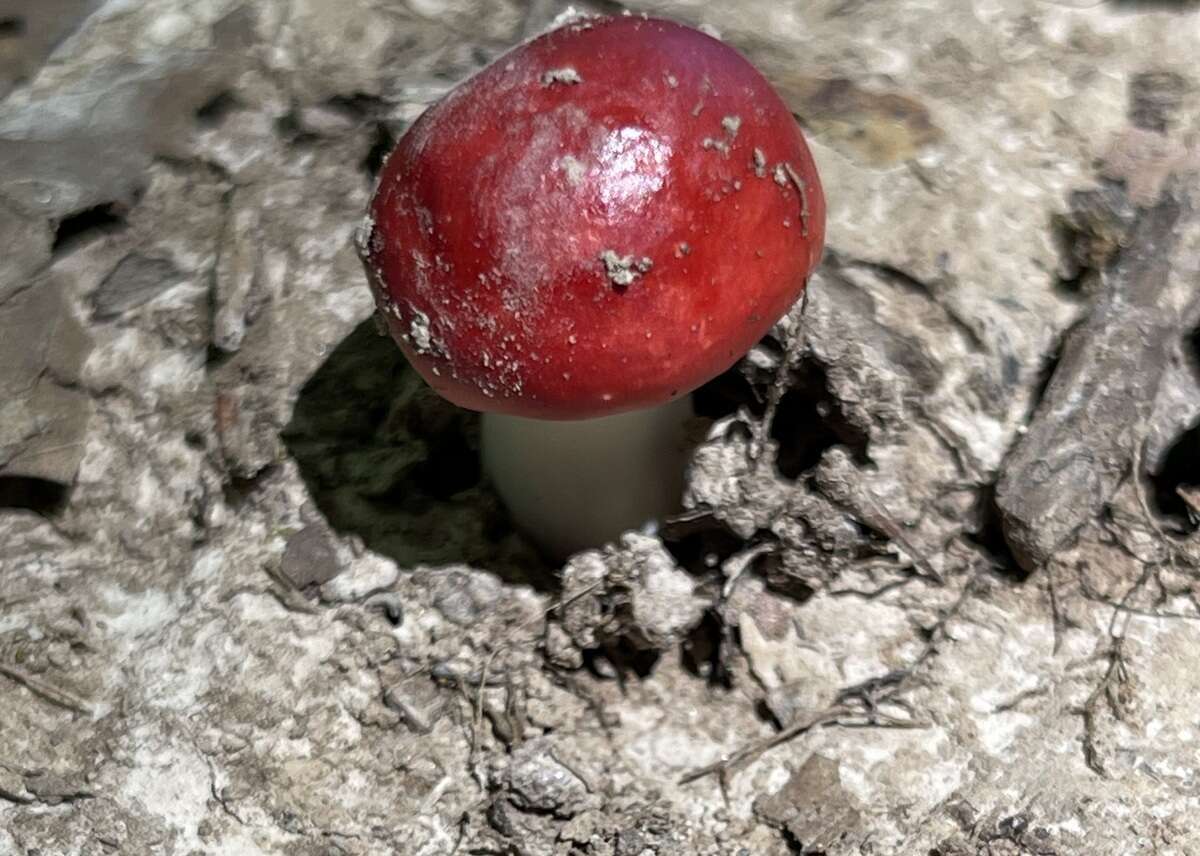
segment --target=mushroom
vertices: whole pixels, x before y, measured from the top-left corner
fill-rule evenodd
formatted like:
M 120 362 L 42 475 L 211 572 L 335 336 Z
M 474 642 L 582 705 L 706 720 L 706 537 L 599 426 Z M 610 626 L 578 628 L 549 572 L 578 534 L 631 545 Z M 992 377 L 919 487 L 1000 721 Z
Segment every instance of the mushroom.
M 386 161 L 358 241 L 380 315 L 413 366 L 440 395 L 461 407 L 483 411 L 481 444 L 485 469 L 518 525 L 555 557 L 601 543 L 678 508 L 685 463 L 682 426 L 690 412 L 688 393 L 734 364 L 797 300 L 822 252 L 826 207 L 814 163 L 793 115 L 762 75 L 734 49 L 690 27 L 641 16 L 580 18 L 510 51 L 428 109 L 405 134 Z

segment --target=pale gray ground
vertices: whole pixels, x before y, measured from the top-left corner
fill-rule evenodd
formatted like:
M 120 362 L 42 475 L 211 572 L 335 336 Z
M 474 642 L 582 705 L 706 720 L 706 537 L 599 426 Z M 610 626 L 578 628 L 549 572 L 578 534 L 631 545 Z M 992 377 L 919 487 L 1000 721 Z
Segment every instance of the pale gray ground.
M 1186 177 L 1159 187 L 1199 130 L 1195 62 L 1200 16 L 1186 4 L 1032 0 L 647 2 L 635 8 L 709 26 L 761 64 L 808 127 L 830 201 L 829 254 L 813 283 L 803 342 L 792 319 L 699 400 L 716 425 L 694 456 L 684 520 L 556 569 L 539 563 L 478 477 L 474 419 L 432 398 L 368 321 L 372 306 L 351 244 L 381 152 L 437 95 L 563 11 L 555 2 L 328 0 L 0 0 L 0 502 L 0 756 L 0 854 L 777 854 L 1200 854 L 1200 546 L 1187 485 L 1200 482 L 1200 343 L 1194 315 L 1200 241 Z M 1133 75 L 1149 70 L 1178 103 L 1166 137 L 1128 132 L 1103 168 L 1097 162 L 1128 126 Z M 1072 250 L 1071 228 L 1104 232 L 1105 218 L 1067 217 L 1071 191 L 1096 187 L 1103 172 L 1115 217 L 1133 231 Z M 720 775 L 680 779 L 784 728 L 792 739 Z

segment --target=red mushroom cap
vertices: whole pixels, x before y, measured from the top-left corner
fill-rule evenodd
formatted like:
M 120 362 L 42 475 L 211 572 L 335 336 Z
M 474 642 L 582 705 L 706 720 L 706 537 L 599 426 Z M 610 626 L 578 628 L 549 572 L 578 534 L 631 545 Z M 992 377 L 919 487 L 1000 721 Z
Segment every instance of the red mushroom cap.
M 687 393 L 735 363 L 799 297 L 824 245 L 825 203 L 813 160 L 791 112 L 766 80 L 734 49 L 696 30 L 664 20 L 629 16 L 583 19 L 518 47 L 448 94 L 410 127 L 386 163 L 359 242 L 379 309 L 410 361 L 436 391 L 459 406 L 537 418 L 573 419 L 650 406 Z

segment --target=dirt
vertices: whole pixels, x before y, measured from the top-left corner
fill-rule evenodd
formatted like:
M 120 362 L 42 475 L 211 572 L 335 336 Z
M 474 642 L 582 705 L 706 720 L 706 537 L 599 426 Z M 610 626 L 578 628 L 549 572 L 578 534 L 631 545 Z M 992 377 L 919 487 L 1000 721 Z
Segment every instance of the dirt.
M 680 516 L 554 564 L 512 528 L 478 464 L 478 418 L 437 398 L 376 329 L 354 238 L 385 151 L 435 98 L 568 10 L 556 1 L 158 0 L 44 4 L 0 1 L 0 750 L 0 854 L 549 854 L 571 856 L 874 854 L 1115 856 L 1200 853 L 1200 753 L 1194 737 L 1200 644 L 1200 309 L 1195 4 L 992 2 L 899 3 L 652 0 L 629 8 L 705 26 L 742 50 L 773 80 L 806 129 L 829 201 L 828 249 L 806 297 L 736 367 L 692 396 L 700 427 Z

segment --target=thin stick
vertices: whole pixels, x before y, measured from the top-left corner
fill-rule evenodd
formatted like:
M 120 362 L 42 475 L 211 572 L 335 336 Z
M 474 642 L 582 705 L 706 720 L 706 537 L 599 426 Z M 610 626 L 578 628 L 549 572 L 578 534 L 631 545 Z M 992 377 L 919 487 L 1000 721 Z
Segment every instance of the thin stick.
M 77 696 L 29 674 L 15 667 L 0 663 L 0 673 L 28 689 L 33 693 L 49 703 L 74 712 L 92 715 L 92 709 L 86 701 Z
M 807 344 L 805 322 L 808 309 L 811 283 L 807 283 L 802 293 L 796 328 L 789 337 L 784 347 L 784 354 L 780 364 L 777 368 L 768 393 L 763 415 L 758 424 L 750 454 L 751 459 L 757 461 L 764 453 L 773 424 L 778 405 L 786 389 L 789 375 L 803 356 L 803 352 Z
M 807 731 L 823 726 L 837 723 L 841 717 L 855 713 L 849 706 L 833 706 L 791 724 L 776 734 L 748 743 L 718 761 L 687 773 L 680 780 L 680 784 L 687 784 L 714 773 L 724 773 Z
M 879 712 L 879 704 L 891 703 L 908 710 L 907 706 L 894 698 L 921 666 L 932 657 L 950 622 L 974 593 L 978 580 L 978 574 L 967 581 L 959 595 L 930 631 L 930 638 L 920 654 L 908 666 L 845 688 L 839 693 L 835 704 L 789 725 L 776 734 L 750 742 L 716 762 L 685 774 L 679 784 L 686 784 L 717 772 L 723 780 L 726 773 L 755 759 L 765 752 L 815 728 L 831 725 L 846 727 L 865 727 L 920 728 L 926 725 L 918 721 L 898 719 Z M 858 700 L 858 706 L 847 704 L 852 700 Z M 878 694 L 884 687 L 889 691 L 885 694 Z

